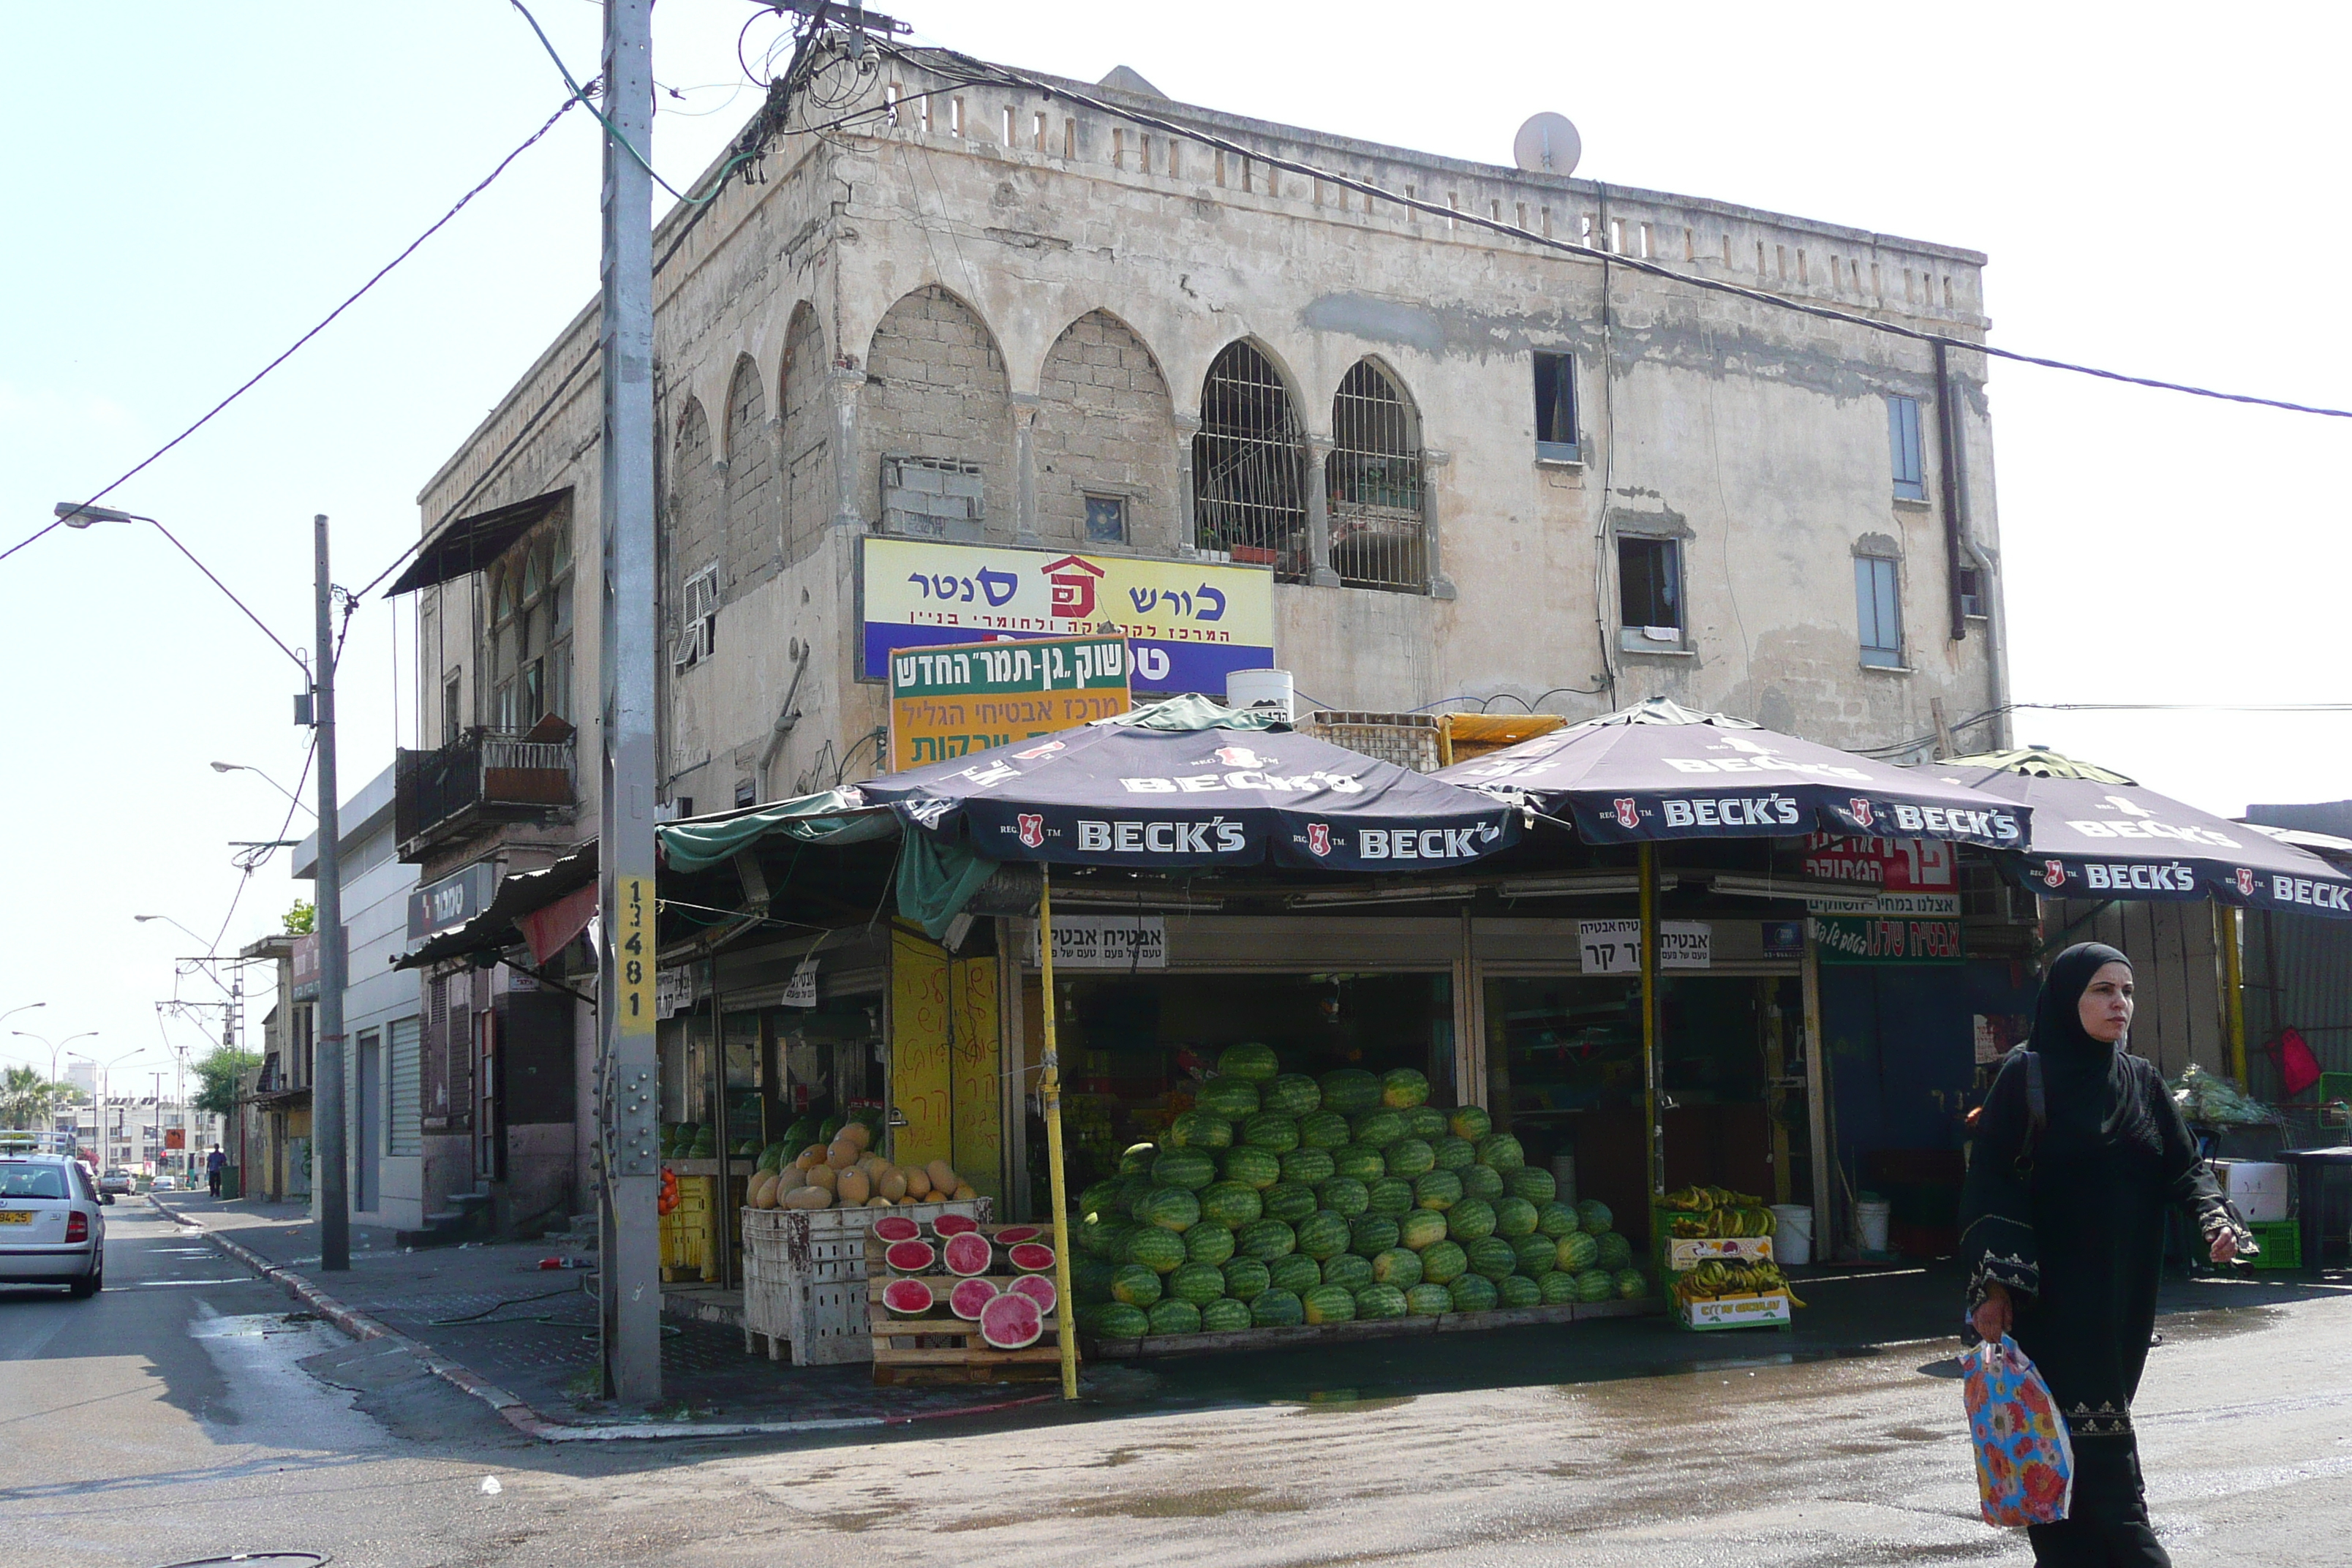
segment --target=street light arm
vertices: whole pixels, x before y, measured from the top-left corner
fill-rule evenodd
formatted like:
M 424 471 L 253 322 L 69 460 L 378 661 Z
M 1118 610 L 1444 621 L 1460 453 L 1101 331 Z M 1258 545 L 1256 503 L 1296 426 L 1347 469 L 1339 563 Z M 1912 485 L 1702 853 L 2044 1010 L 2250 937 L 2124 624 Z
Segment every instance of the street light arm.
M 250 620 L 276 646 L 309 675 L 310 668 L 163 523 L 151 516 L 76 503 L 59 503 L 55 510 L 57 517 L 71 527 L 83 528 L 95 521 L 145 521 L 152 524 Z

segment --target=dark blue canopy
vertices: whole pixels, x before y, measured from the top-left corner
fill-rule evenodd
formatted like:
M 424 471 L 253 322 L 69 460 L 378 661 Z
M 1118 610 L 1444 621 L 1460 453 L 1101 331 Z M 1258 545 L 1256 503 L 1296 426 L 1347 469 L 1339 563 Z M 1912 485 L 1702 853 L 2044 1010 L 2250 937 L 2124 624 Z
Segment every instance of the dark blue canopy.
M 1520 815 L 1506 803 L 1269 723 L 1266 718 L 1194 698 L 1181 698 L 1058 734 L 1021 741 L 925 768 L 877 777 L 857 786 L 866 801 L 891 805 L 908 823 L 951 840 L 961 826 L 970 850 L 992 861 L 1021 860 L 1150 869 L 1276 865 L 1370 872 L 1461 867 L 1513 844 L 1520 832 Z

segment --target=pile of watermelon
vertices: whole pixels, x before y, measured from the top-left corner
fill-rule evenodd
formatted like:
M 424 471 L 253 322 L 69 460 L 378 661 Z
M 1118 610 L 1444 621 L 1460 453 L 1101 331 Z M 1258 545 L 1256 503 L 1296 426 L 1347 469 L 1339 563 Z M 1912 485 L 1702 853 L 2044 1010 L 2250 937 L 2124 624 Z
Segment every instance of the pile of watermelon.
M 1433 1109 L 1425 1075 L 1405 1068 L 1381 1075 L 1345 1068 L 1317 1079 L 1281 1071 L 1270 1047 L 1243 1044 L 1227 1049 L 1191 1110 L 1176 1117 L 1161 1142 L 1128 1149 L 1118 1175 L 1086 1189 L 1076 1205 L 1072 1281 L 1079 1326 L 1100 1340 L 1234 1331 L 1639 1298 L 1650 1289 L 1604 1204 L 1559 1204 L 1552 1174 L 1526 1163 L 1521 1145 L 1478 1108 Z
M 891 1277 L 879 1291 L 880 1302 L 896 1318 L 913 1320 L 947 1315 L 978 1325 L 982 1341 L 993 1349 L 1020 1350 L 1037 1343 L 1059 1300 L 1052 1275 L 1057 1258 L 1041 1227 L 1019 1226 L 984 1230 L 968 1216 L 950 1214 L 937 1216 L 928 1227 L 908 1216 L 887 1215 L 875 1221 L 869 1235 L 883 1246 L 883 1258 Z

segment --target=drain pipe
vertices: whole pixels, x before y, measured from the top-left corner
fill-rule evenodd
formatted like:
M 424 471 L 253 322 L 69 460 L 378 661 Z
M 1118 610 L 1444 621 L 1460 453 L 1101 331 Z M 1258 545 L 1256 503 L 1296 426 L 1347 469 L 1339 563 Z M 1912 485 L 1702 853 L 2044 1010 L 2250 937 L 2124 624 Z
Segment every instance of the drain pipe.
M 770 795 L 769 771 L 802 717 L 794 703 L 813 651 L 813 645 L 795 637 L 788 644 L 788 652 L 797 667 L 773 728 L 759 768 L 759 783 L 763 798 Z

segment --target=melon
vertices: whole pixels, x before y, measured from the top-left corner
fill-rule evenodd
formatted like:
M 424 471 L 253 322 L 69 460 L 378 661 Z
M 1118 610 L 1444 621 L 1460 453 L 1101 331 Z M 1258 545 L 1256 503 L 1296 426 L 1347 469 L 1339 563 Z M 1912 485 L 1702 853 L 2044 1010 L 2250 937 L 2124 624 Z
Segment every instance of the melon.
M 1461 1179 L 1454 1173 L 1441 1169 L 1424 1173 L 1413 1181 L 1416 1205 L 1422 1208 L 1444 1212 L 1463 1199 L 1464 1190 Z
M 1523 1198 L 1513 1196 L 1506 1196 L 1493 1203 L 1494 1233 L 1516 1239 L 1536 1233 L 1538 1215 L 1535 1205 Z
M 1496 1215 L 1493 1206 L 1482 1199 L 1465 1196 L 1446 1210 L 1447 1234 L 1450 1238 L 1465 1244 L 1492 1237 L 1496 1229 Z
M 1212 1078 L 1202 1085 L 1195 1097 L 1196 1106 L 1237 1122 L 1258 1112 L 1261 1107 L 1259 1090 L 1254 1083 L 1238 1078 L 1219 1076 Z
M 1423 1281 L 1423 1272 L 1421 1255 L 1400 1247 L 1382 1251 L 1370 1260 L 1374 1280 L 1406 1289 Z
M 1557 1196 L 1558 1182 L 1552 1173 L 1540 1167 L 1523 1164 L 1505 1170 L 1506 1188 L 1511 1195 L 1524 1199 L 1538 1206 L 1553 1202 Z
M 885 1262 L 892 1271 L 901 1274 L 917 1274 L 930 1271 L 938 1262 L 938 1256 L 932 1245 L 918 1240 L 908 1240 L 892 1244 L 885 1249 Z
M 1615 1295 L 1615 1283 L 1613 1276 L 1606 1270 L 1597 1268 L 1580 1270 L 1576 1277 L 1580 1302 L 1597 1303 L 1613 1299 Z
M 1112 1300 L 1111 1283 L 1116 1272 L 1115 1266 L 1099 1258 L 1088 1258 L 1076 1260 L 1072 1268 L 1072 1289 L 1075 1300 L 1087 1304 Z
M 1142 1310 L 1119 1302 L 1108 1302 L 1088 1308 L 1093 1319 L 1088 1331 L 1103 1340 L 1139 1339 L 1149 1332 L 1149 1319 Z
M 1217 1162 L 1211 1154 L 1201 1149 L 1184 1148 L 1169 1150 L 1155 1160 L 1150 1172 L 1152 1180 L 1158 1186 L 1180 1188 L 1189 1192 L 1196 1192 L 1208 1186 L 1218 1177 Z
M 908 1167 L 900 1172 L 907 1184 L 907 1194 L 909 1200 L 919 1202 L 931 1195 L 931 1188 L 927 1172 L 919 1167 Z
M 1345 1216 L 1329 1210 L 1318 1210 L 1297 1223 L 1295 1229 L 1298 1252 L 1319 1261 L 1347 1251 L 1352 1237 Z
M 1013 1268 L 1024 1274 L 1039 1274 L 1055 1268 L 1057 1257 L 1052 1247 L 1037 1242 L 1018 1243 L 1008 1250 L 1008 1259 Z
M 1289 1225 L 1277 1219 L 1265 1218 L 1248 1225 L 1236 1233 L 1237 1250 L 1244 1256 L 1263 1260 L 1269 1260 L 1289 1255 L 1297 1249 L 1296 1235 Z
M 1574 1303 L 1578 1299 L 1574 1275 L 1556 1268 L 1539 1274 L 1536 1278 L 1541 1300 L 1545 1305 L 1559 1305 Z
M 1151 1334 L 1160 1336 L 1198 1333 L 1202 1323 L 1200 1308 L 1192 1302 L 1168 1298 L 1153 1305 L 1147 1312 Z
M 1043 1238 L 1045 1234 L 1042 1227 L 1032 1226 L 1003 1226 L 993 1234 L 992 1239 L 997 1247 L 1007 1247 Z
M 1194 1226 L 1184 1234 L 1186 1262 L 1221 1265 L 1232 1258 L 1236 1250 L 1234 1232 L 1222 1226 L 1204 1223 Z
M 1129 1238 L 1136 1227 L 1124 1221 L 1106 1219 L 1099 1215 L 1088 1215 L 1077 1228 L 1076 1239 L 1080 1249 L 1097 1257 L 1117 1261 L 1124 1259 Z
M 1408 1314 L 1414 1316 L 1433 1316 L 1442 1315 L 1453 1310 L 1451 1293 L 1445 1286 L 1433 1283 L 1424 1283 L 1405 1289 Z
M 1223 1298 L 1201 1306 L 1202 1330 L 1206 1332 L 1233 1332 L 1245 1331 L 1251 1327 L 1251 1313 L 1248 1302 L 1230 1298 Z
M 1253 1327 L 1293 1327 L 1304 1321 L 1304 1307 L 1298 1295 L 1287 1290 L 1268 1289 L 1258 1295 L 1249 1303 Z
M 765 1209 L 772 1205 L 774 1182 L 772 1173 L 761 1171 L 755 1173 L 746 1185 L 745 1206 L 755 1209 Z
M 1535 1279 L 1557 1268 L 1557 1242 L 1538 1233 L 1511 1239 L 1517 1258 L 1517 1272 Z
M 931 1223 L 934 1234 L 943 1238 L 963 1234 L 970 1234 L 978 1230 L 978 1222 L 969 1216 L 951 1213 L 944 1213 L 936 1216 Z
M 898 1279 L 891 1281 L 883 1289 L 882 1298 L 885 1306 L 894 1316 L 904 1317 L 919 1316 L 930 1310 L 936 1303 L 932 1287 L 922 1279 Z
M 1631 1300 L 1638 1299 L 1647 1294 L 1648 1285 L 1646 1278 L 1638 1268 L 1627 1268 L 1616 1271 L 1614 1275 L 1615 1292 L 1619 1299 Z
M 1538 1233 L 1556 1239 L 1580 1228 L 1580 1222 L 1574 1207 L 1556 1202 L 1548 1202 L 1538 1208 L 1537 1229 Z
M 1298 1123 L 1301 1147 L 1335 1152 L 1353 1140 L 1347 1119 L 1335 1112 L 1318 1110 L 1299 1117 Z
M 1180 1186 L 1157 1187 L 1135 1204 L 1132 1215 L 1138 1223 L 1181 1234 L 1200 1221 L 1202 1215 L 1201 1202 L 1191 1190 Z
M 826 1188 L 813 1184 L 793 1189 L 785 1194 L 782 1207 L 804 1210 L 827 1208 L 833 1205 L 834 1194 Z
M 1464 1244 L 1469 1271 L 1496 1282 L 1518 1270 L 1517 1250 L 1509 1241 L 1498 1237 L 1488 1236 Z
M 1450 1240 L 1440 1240 L 1422 1249 L 1419 1254 L 1422 1262 L 1424 1280 L 1443 1286 L 1468 1272 L 1468 1259 L 1464 1248 L 1458 1244 Z
M 1149 1174 L 1151 1165 L 1160 1152 L 1156 1144 L 1142 1142 L 1129 1146 L 1121 1154 L 1118 1173 L 1122 1175 Z
M 1370 1206 L 1369 1190 L 1365 1184 L 1351 1177 L 1333 1175 L 1315 1188 L 1319 1205 L 1351 1220 L 1365 1214 Z
M 1496 1285 L 1486 1279 L 1474 1273 L 1465 1273 L 1451 1281 L 1448 1286 L 1454 1311 L 1480 1311 L 1493 1310 L 1498 1303 L 1499 1294 Z
M 1187 1262 L 1169 1275 L 1163 1285 L 1167 1295 L 1202 1306 L 1225 1294 L 1225 1280 L 1223 1271 L 1215 1266 L 1205 1263 Z
M 1474 1143 L 1490 1134 L 1493 1129 L 1491 1118 L 1484 1109 L 1476 1106 L 1462 1106 L 1448 1114 L 1448 1130 L 1452 1134 Z
M 1242 1184 L 1261 1192 L 1271 1187 L 1282 1178 L 1278 1157 L 1270 1151 L 1245 1145 L 1238 1145 L 1226 1151 L 1223 1160 L 1223 1174 L 1227 1180 Z
M 895 1202 L 908 1197 L 908 1180 L 904 1172 L 887 1167 L 874 1178 L 877 1195 Z
M 1214 1183 L 1201 1191 L 1199 1196 L 1202 1219 L 1213 1226 L 1235 1229 L 1263 1216 L 1263 1201 L 1257 1188 L 1243 1183 L 1229 1180 Z
M 1324 1075 L 1319 1081 L 1322 1107 L 1353 1118 L 1381 1105 L 1381 1081 L 1369 1072 L 1353 1068 L 1342 1068 Z
M 999 1293 L 996 1286 L 985 1279 L 965 1279 L 958 1280 L 949 1293 L 949 1307 L 957 1318 L 969 1321 L 977 1321 L 985 1304 Z
M 1299 1148 L 1300 1137 L 1297 1120 L 1290 1116 L 1261 1111 L 1243 1120 L 1236 1134 L 1241 1142 L 1252 1146 L 1268 1150 L 1279 1155 Z
M 1404 1137 L 1406 1131 L 1403 1119 L 1398 1112 L 1382 1109 L 1357 1116 L 1351 1123 L 1354 1141 L 1358 1143 L 1382 1150 Z
M 1344 1287 L 1336 1285 L 1319 1285 L 1306 1292 L 1301 1299 L 1305 1321 L 1310 1325 L 1352 1321 L 1357 1315 L 1354 1293 Z
M 1321 1266 L 1314 1259 L 1297 1252 L 1272 1261 L 1268 1268 L 1270 1288 L 1301 1294 L 1322 1282 Z
M 890 1215 L 876 1219 L 871 1227 L 871 1235 L 886 1243 L 918 1242 L 921 1236 L 921 1228 L 916 1221 L 904 1216 Z
M 1445 1216 L 1442 1212 L 1416 1207 L 1399 1217 L 1399 1245 L 1417 1252 L 1447 1239 Z
M 1044 1315 L 1039 1303 L 1024 1295 L 1009 1292 L 996 1296 L 982 1308 L 979 1321 L 982 1340 L 992 1348 L 1008 1351 L 1024 1349 L 1038 1342 L 1044 1331 Z
M 1179 1114 L 1170 1125 L 1167 1142 L 1170 1148 L 1225 1148 L 1233 1142 L 1235 1130 L 1232 1121 L 1211 1111 L 1196 1109 Z
M 993 1259 L 993 1250 L 986 1238 L 973 1232 L 961 1232 L 950 1236 L 943 1246 L 941 1258 L 950 1272 L 960 1276 L 975 1277 L 987 1273 Z
M 1270 1270 L 1265 1263 L 1254 1258 L 1237 1257 L 1223 1265 L 1221 1271 L 1224 1281 L 1224 1295 L 1245 1303 L 1270 1287 Z
M 1247 1042 L 1228 1047 L 1219 1056 L 1216 1068 L 1219 1075 L 1255 1083 L 1265 1083 L 1276 1079 L 1280 1071 L 1277 1055 L 1270 1046 L 1262 1043 Z
M 1423 1073 L 1410 1068 L 1398 1068 L 1384 1073 L 1381 1080 L 1382 1104 L 1391 1109 L 1402 1110 L 1421 1106 L 1428 1100 L 1431 1090 L 1429 1079 Z
M 1588 1198 L 1580 1201 L 1576 1205 L 1581 1226 L 1586 1232 L 1597 1236 L 1611 1229 L 1613 1225 L 1613 1214 L 1608 1205 L 1597 1199 Z
M 924 1168 L 933 1191 L 940 1193 L 952 1193 L 961 1186 L 961 1180 L 945 1160 L 933 1160 Z
M 1366 1183 L 1369 1196 L 1368 1212 L 1400 1219 L 1415 1206 L 1414 1194 L 1411 1182 L 1400 1178 L 1385 1177 Z
M 1439 1108 L 1424 1104 L 1405 1109 L 1402 1112 L 1406 1124 L 1408 1136 L 1434 1143 L 1435 1140 L 1448 1134 L 1447 1113 Z
M 1580 1230 L 1570 1232 L 1557 1240 L 1555 1255 L 1558 1268 L 1575 1274 L 1594 1267 L 1598 1257 L 1598 1242 L 1590 1233 Z
M 1301 1182 L 1282 1181 L 1268 1188 L 1261 1197 L 1265 1217 L 1294 1224 L 1315 1212 L 1320 1205 L 1313 1188 Z
M 1536 1279 L 1519 1274 L 1510 1274 L 1496 1281 L 1501 1306 L 1507 1309 L 1529 1308 L 1541 1305 L 1543 1300 L 1541 1289 Z
M 824 1191 L 830 1197 L 835 1190 L 839 1173 L 821 1161 L 808 1168 L 806 1174 L 810 1184 Z
M 860 1146 L 852 1141 L 836 1137 L 825 1149 L 824 1163 L 836 1171 L 845 1170 L 853 1166 L 864 1151 Z
M 1474 1144 L 1449 1132 L 1431 1141 L 1434 1168 L 1457 1172 L 1475 1163 L 1475 1148 Z
M 1354 1292 L 1374 1281 L 1370 1259 L 1351 1252 L 1336 1255 L 1323 1261 L 1321 1274 L 1322 1283 L 1343 1286 Z
M 1476 1146 L 1478 1162 L 1498 1170 L 1515 1169 L 1525 1165 L 1524 1150 L 1518 1140 L 1509 1132 L 1497 1132 L 1477 1142 Z
M 1370 1184 L 1387 1175 L 1385 1157 L 1381 1150 L 1363 1143 L 1352 1142 L 1333 1152 L 1336 1173 Z
M 1501 1173 L 1489 1166 L 1474 1164 L 1454 1173 L 1460 1181 L 1465 1196 L 1491 1203 L 1504 1195 L 1504 1186 Z
M 1112 1280 L 1111 1294 L 1117 1301 L 1139 1307 L 1147 1307 L 1160 1300 L 1164 1291 L 1160 1273 L 1139 1264 L 1127 1264 L 1118 1269 Z
M 1367 1258 L 1373 1258 L 1384 1251 L 1397 1247 L 1401 1239 L 1401 1227 L 1395 1218 L 1366 1213 L 1350 1217 L 1350 1250 Z
M 1609 1230 L 1597 1237 L 1597 1266 L 1612 1271 L 1621 1270 L 1631 1266 L 1632 1255 L 1630 1241 L 1618 1233 Z
M 1167 1274 L 1187 1260 L 1183 1238 L 1177 1233 L 1153 1226 L 1137 1227 L 1128 1239 L 1126 1259 L 1129 1263 L 1147 1267 L 1160 1274 Z
M 1023 1277 L 1008 1287 L 1011 1291 L 1024 1295 L 1036 1301 L 1042 1312 L 1053 1312 L 1058 1303 L 1058 1290 L 1053 1280 L 1041 1273 Z M 981 1283 L 981 1281 L 967 1281 L 963 1283 Z
M 1408 1179 L 1425 1173 L 1435 1167 L 1434 1151 L 1431 1143 L 1415 1137 L 1406 1136 L 1389 1143 L 1383 1152 L 1389 1176 Z
M 1261 1106 L 1264 1110 L 1300 1118 L 1319 1112 L 1321 1106 L 1321 1090 L 1313 1079 L 1302 1074 L 1283 1074 L 1262 1085 L 1260 1091 Z
M 1332 1178 L 1337 1171 L 1333 1153 L 1325 1150 L 1298 1147 L 1280 1154 L 1280 1165 L 1285 1180 L 1318 1184 Z

